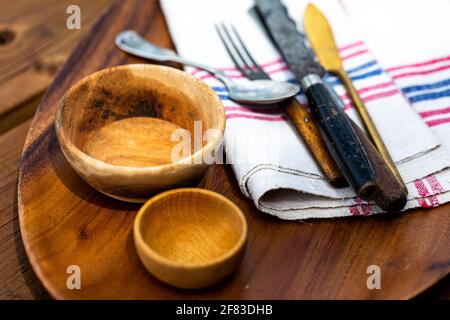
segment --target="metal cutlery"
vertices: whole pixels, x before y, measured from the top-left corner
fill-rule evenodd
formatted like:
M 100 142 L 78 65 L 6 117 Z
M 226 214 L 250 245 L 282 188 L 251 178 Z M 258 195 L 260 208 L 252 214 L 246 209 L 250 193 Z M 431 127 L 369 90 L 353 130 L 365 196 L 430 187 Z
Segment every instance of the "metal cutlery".
M 304 24 L 306 33 L 314 51 L 322 66 L 329 72 L 338 76 L 346 88 L 372 141 L 380 153 L 382 157 L 404 188 L 407 193 L 407 189 L 402 179 L 372 119 L 351 80 L 343 67 L 342 61 L 337 47 L 334 38 L 332 30 L 326 18 L 320 10 L 312 4 L 308 4 L 304 14 Z
M 299 102 L 297 98 L 293 98 L 278 107 L 284 108 L 288 116 L 295 128 L 301 136 L 318 163 L 330 184 L 336 187 L 346 186 L 347 183 L 334 160 L 325 145 L 320 133 L 320 130 L 305 107 Z M 248 79 L 253 80 L 270 79 L 269 75 L 262 68 L 255 60 L 234 26 L 228 28 L 224 23 L 215 25 L 217 32 L 228 54 L 238 70 Z
M 279 0 L 256 0 L 256 7 L 264 25 L 283 56 L 289 67 L 303 87 L 309 102 L 311 111 L 318 122 L 323 137 L 332 155 L 346 179 L 361 199 L 369 201 L 374 201 L 383 209 L 387 211 L 396 211 L 402 209 L 406 203 L 406 195 L 402 186 L 392 172 L 385 164 L 371 143 L 362 142 L 351 122 L 330 93 L 322 80 L 325 71 L 322 66 L 315 62 L 310 50 L 306 46 L 304 36 L 298 32 L 294 21 L 288 16 L 286 8 Z
M 218 79 L 223 82 L 229 92 L 229 98 L 237 102 L 247 104 L 270 104 L 279 102 L 290 98 L 296 95 L 300 89 L 297 85 L 286 82 L 282 82 L 270 80 L 259 80 L 237 83 L 228 78 L 225 73 L 215 68 L 196 62 L 186 59 L 176 54 L 174 51 L 156 46 L 140 36 L 136 32 L 129 30 L 121 33 L 117 36 L 115 42 L 118 47 L 124 51 L 139 57 L 163 62 L 166 61 L 171 61 L 195 67 L 206 71 L 212 74 Z

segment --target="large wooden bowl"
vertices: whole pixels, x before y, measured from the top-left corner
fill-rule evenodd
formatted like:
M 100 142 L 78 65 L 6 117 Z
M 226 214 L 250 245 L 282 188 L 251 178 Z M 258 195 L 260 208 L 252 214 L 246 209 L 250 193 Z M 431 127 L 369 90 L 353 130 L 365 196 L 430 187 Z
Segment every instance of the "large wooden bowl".
M 99 191 L 118 199 L 133 202 L 145 202 L 151 195 L 170 188 L 189 185 L 198 182 L 205 172 L 207 164 L 203 159 L 211 159 L 222 138 L 225 125 L 225 116 L 222 104 L 215 92 L 202 82 L 182 71 L 169 67 L 153 65 L 136 64 L 109 68 L 92 74 L 79 81 L 68 90 L 61 100 L 56 116 L 55 125 L 57 134 L 63 153 L 72 167 L 82 178 Z M 208 140 L 202 139 L 207 131 Z M 182 148 L 187 144 L 189 152 Z M 180 149 L 179 154 L 173 152 Z

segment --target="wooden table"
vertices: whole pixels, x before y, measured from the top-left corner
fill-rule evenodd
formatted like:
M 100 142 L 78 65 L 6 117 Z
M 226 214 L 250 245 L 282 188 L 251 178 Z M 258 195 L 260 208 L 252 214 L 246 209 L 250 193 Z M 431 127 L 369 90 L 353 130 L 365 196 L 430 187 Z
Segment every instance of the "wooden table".
M 49 297 L 32 270 L 23 247 L 18 221 L 17 204 L 17 174 L 22 148 L 30 123 L 31 118 L 46 89 L 53 79 L 58 69 L 81 37 L 86 33 L 93 22 L 111 2 L 107 0 L 85 1 L 77 1 L 82 13 L 82 30 L 67 30 L 65 26 L 66 15 L 65 11 L 71 1 L 45 0 L 33 2 L 25 0 L 16 0 L 14 4 L 3 0 L 0 4 L 2 15 L 0 19 L 0 68 L 2 69 L 0 87 L 0 221 L 0 299 L 45 299 Z M 450 299 L 450 277 L 446 278 L 420 297 L 429 299 Z M 157 1 L 153 2 L 155 16 L 153 20 L 157 25 L 156 30 L 166 28 Z M 171 42 L 166 32 L 153 34 L 153 40 L 162 45 L 170 46 Z
M 0 5 L 0 75 L 0 241 L 0 299 L 41 299 L 49 297 L 32 270 L 23 247 L 19 228 L 17 208 L 17 175 L 23 144 L 33 115 L 46 90 L 53 80 L 59 68 L 64 62 L 74 47 L 106 8 L 111 4 L 111 0 L 80 0 L 75 2 L 81 7 L 81 30 L 67 30 L 66 25 L 66 8 L 74 1 L 64 0 L 42 0 L 38 1 L 20 0 L 13 1 L 1 0 Z

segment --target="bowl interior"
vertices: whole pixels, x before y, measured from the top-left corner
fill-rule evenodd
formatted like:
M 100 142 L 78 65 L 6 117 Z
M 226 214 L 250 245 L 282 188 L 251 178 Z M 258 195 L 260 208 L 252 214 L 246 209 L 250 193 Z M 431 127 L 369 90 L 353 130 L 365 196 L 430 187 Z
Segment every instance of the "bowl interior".
M 205 85 L 181 71 L 172 68 L 152 65 L 129 65 L 107 69 L 93 74 L 74 85 L 62 100 L 61 115 L 61 127 L 66 140 L 85 153 L 99 160 L 117 165 L 138 167 L 160 165 L 173 162 L 172 153 L 176 144 L 187 142 L 191 152 L 187 153 L 182 150 L 177 154 L 178 160 L 190 155 L 207 143 L 206 139 L 201 139 L 206 130 L 214 128 L 222 129 L 223 115 L 214 92 Z M 200 135 L 199 144 L 194 145 L 195 134 Z
M 139 230 L 145 243 L 153 252 L 175 264 L 186 265 L 200 265 L 214 262 L 242 244 L 246 232 L 245 219 L 239 209 L 231 203 L 218 196 L 212 196 L 209 192 L 187 191 L 182 191 L 169 194 L 159 198 L 146 208 L 142 216 Z

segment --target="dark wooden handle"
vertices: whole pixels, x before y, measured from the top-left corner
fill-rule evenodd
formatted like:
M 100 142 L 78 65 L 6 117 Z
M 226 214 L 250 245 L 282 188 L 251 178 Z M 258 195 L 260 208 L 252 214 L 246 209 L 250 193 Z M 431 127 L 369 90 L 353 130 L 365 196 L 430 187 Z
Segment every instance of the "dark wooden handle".
M 338 105 L 323 83 L 317 83 L 307 89 L 306 94 L 310 103 L 312 112 L 318 121 L 322 135 L 329 150 L 347 180 L 361 199 L 374 201 L 384 210 L 389 212 L 401 210 L 406 205 L 407 195 L 402 185 L 396 178 L 366 134 L 352 121 L 348 117 Z
M 376 183 L 374 173 L 366 153 L 354 131 L 349 119 L 340 107 L 336 103 L 323 83 L 317 83 L 306 88 L 306 95 L 310 104 L 310 108 L 312 113 L 318 122 L 322 136 L 331 154 L 347 181 L 361 198 L 367 200 L 372 199 L 376 191 Z
M 349 119 L 355 132 L 364 148 L 366 152 L 374 172 L 376 181 L 377 191 L 373 197 L 373 200 L 384 210 L 390 212 L 400 211 L 406 205 L 407 199 L 407 195 L 402 184 L 398 181 L 393 173 L 389 168 L 365 132 L 356 125 L 353 121 Z
M 291 99 L 284 104 L 285 110 L 290 120 L 308 147 L 310 151 L 321 168 L 326 178 L 333 187 L 343 187 L 348 185 L 348 184 L 326 146 L 321 135 L 320 130 L 317 124 L 311 116 L 308 110 L 295 99 Z

